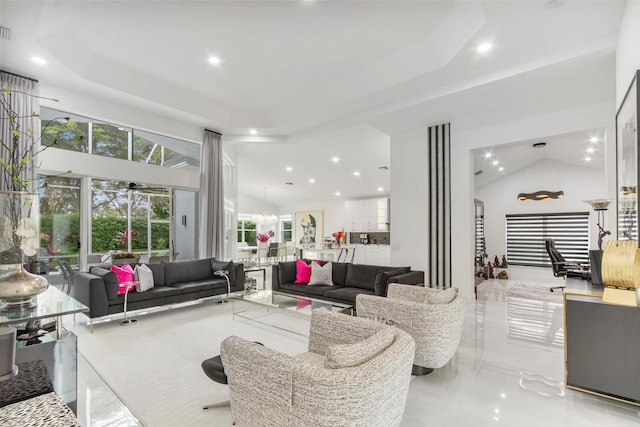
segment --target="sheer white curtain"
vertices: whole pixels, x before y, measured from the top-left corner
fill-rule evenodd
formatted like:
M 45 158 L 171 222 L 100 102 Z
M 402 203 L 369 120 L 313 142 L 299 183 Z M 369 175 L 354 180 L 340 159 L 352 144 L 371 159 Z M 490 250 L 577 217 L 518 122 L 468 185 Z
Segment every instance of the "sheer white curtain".
M 221 134 L 205 130 L 201 150 L 200 189 L 200 219 L 199 252 L 200 258 L 214 257 L 220 259 L 224 258 L 224 205 L 223 182 L 223 162 Z
M 3 143 L 0 147 L 0 157 L 6 164 L 12 164 L 26 158 L 31 158 L 25 168 L 21 178 L 22 183 L 29 182 L 26 190 L 33 192 L 37 190 L 36 175 L 37 160 L 35 155 L 39 146 L 33 143 L 39 141 L 40 135 L 40 121 L 37 115 L 39 111 L 39 94 L 37 81 L 12 74 L 4 71 L 0 71 L 0 95 L 2 99 L 2 106 L 0 113 L 0 133 Z M 18 149 L 12 154 L 8 148 L 12 143 L 11 128 L 8 117 L 9 113 L 8 109 L 12 110 L 11 114 L 15 113 L 20 132 L 24 135 L 19 138 Z M 18 188 L 12 185 L 6 173 L 0 173 L 0 190 L 24 191 L 26 188 Z

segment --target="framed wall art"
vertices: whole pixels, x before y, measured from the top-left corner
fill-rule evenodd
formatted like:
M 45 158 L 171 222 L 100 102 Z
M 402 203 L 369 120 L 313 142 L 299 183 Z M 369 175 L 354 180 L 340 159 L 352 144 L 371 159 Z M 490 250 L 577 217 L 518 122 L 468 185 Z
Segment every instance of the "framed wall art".
M 294 244 L 310 247 L 323 242 L 324 234 L 324 210 L 315 210 L 313 211 L 306 211 L 296 212 L 294 216 Z
M 638 187 L 639 145 L 637 127 L 638 97 L 638 78 L 640 70 L 635 73 L 616 115 L 616 169 L 617 225 L 617 240 L 633 240 L 638 242 L 638 229 L 637 216 L 638 208 L 637 185 Z

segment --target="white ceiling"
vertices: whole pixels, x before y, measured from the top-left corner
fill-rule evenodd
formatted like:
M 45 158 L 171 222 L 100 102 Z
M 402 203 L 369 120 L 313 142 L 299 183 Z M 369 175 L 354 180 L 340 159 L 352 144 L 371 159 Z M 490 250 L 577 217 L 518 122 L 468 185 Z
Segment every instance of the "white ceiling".
M 456 1 L 90 1 L 0 1 L 0 25 L 11 29 L 11 39 L 0 43 L 0 65 L 7 70 L 38 78 L 41 82 L 124 103 L 198 126 L 219 130 L 238 150 L 239 191 L 260 199 L 268 186 L 270 199 L 279 204 L 330 199 L 337 190 L 345 199 L 376 195 L 378 185 L 388 191 L 388 172 L 378 168 L 389 164 L 389 139 L 385 134 L 410 125 L 446 121 L 472 124 L 499 110 L 508 118 L 513 105 L 535 108 L 559 108 L 565 103 L 613 98 L 614 49 L 625 2 L 616 0 Z M 493 41 L 495 49 L 483 57 L 474 51 L 478 42 Z M 49 62 L 44 68 L 29 61 L 34 54 Z M 217 67 L 206 62 L 210 55 L 218 55 L 223 62 Z M 342 158 L 338 167 L 329 161 L 334 154 Z M 354 169 L 363 172 L 359 179 L 349 175 Z M 310 176 L 317 179 L 315 187 L 307 186 Z M 256 136 L 249 135 L 249 127 L 259 130 Z M 283 167 L 291 165 L 295 170 L 288 174 Z M 603 79 L 608 83 L 601 86 L 592 84 Z
M 473 161 L 475 177 L 475 187 L 478 188 L 508 176 L 518 170 L 545 159 L 549 159 L 602 171 L 604 169 L 605 153 L 604 147 L 605 129 L 601 128 L 596 128 L 563 135 L 556 135 L 529 141 L 523 141 L 516 143 L 484 148 L 479 150 L 473 150 Z M 542 142 L 547 144 L 542 147 L 534 148 L 533 145 Z M 505 169 L 500 172 L 499 167 L 503 167 Z M 498 164 L 494 165 L 497 160 Z M 590 160 L 586 160 L 587 156 Z

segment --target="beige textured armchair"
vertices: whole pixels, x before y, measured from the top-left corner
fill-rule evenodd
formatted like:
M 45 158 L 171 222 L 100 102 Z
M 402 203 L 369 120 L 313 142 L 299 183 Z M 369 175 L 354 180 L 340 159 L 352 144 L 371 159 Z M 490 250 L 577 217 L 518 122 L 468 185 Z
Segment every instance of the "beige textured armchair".
M 445 365 L 455 353 L 460 342 L 466 307 L 466 299 L 457 293 L 457 288 L 442 290 L 420 286 L 397 284 L 393 283 L 389 285 L 387 298 L 361 294 L 356 297 L 356 311 L 360 317 L 381 317 L 393 322 L 397 327 L 407 332 L 414 338 L 416 345 L 413 375 L 425 375 Z
M 414 351 L 414 342 L 410 335 L 396 328 L 370 320 L 330 312 L 324 308 L 312 311 L 308 352 L 295 356 L 290 356 L 235 336 L 228 337 L 221 343 L 221 357 L 228 380 L 232 413 L 236 426 L 398 426 L 402 419 L 408 391 Z

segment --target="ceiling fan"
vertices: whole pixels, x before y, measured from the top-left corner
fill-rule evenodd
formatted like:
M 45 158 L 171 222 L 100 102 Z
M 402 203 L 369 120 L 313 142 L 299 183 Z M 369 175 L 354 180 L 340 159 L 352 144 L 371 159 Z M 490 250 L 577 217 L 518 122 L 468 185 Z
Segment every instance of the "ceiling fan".
M 168 194 L 170 189 L 166 187 L 157 186 L 153 186 L 135 183 L 136 182 L 129 182 L 127 185 L 126 191 L 133 192 L 151 193 L 155 193 Z

